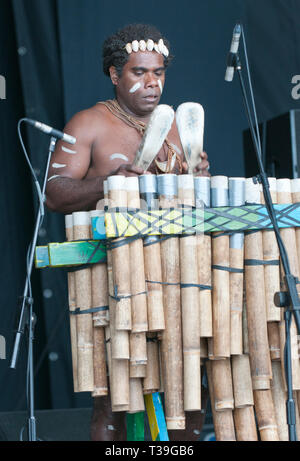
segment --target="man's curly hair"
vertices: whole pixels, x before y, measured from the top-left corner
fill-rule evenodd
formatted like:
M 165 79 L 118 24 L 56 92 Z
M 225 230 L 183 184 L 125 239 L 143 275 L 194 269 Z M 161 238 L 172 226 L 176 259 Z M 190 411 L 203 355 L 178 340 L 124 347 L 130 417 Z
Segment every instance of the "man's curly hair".
M 125 49 L 125 46 L 128 42 L 144 40 L 152 39 L 156 43 L 162 38 L 168 49 L 171 49 L 168 41 L 159 31 L 155 26 L 142 24 L 130 24 L 121 29 L 116 33 L 107 38 L 104 42 L 102 51 L 103 65 L 103 71 L 105 75 L 109 76 L 109 69 L 112 65 L 115 67 L 119 76 L 122 74 L 123 67 L 129 59 L 129 55 Z M 164 64 L 166 68 L 169 65 L 173 57 L 169 54 L 168 58 L 164 56 Z

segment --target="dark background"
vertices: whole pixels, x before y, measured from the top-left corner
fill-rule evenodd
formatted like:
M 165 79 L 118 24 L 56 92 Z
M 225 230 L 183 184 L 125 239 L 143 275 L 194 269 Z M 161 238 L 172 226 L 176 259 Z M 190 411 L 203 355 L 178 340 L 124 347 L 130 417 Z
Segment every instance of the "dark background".
M 300 0 L 162 0 L 131 0 L 110 2 L 98 0 L 0 0 L 0 74 L 6 78 L 6 100 L 0 100 L 0 174 L 1 248 L 0 307 L 1 311 L 0 332 L 6 339 L 6 360 L 0 360 L 0 411 L 26 410 L 26 340 L 22 341 L 21 354 L 15 371 L 9 368 L 14 337 L 15 319 L 18 313 L 18 297 L 23 294 L 27 247 L 31 239 L 35 216 L 36 196 L 31 177 L 17 135 L 17 123 L 20 118 L 26 116 L 43 122 L 62 130 L 68 119 L 78 111 L 113 96 L 111 82 L 102 74 L 101 59 L 101 44 L 106 37 L 128 23 L 139 22 L 155 24 L 169 40 L 175 58 L 167 73 L 167 82 L 161 102 L 176 106 L 185 101 L 201 102 L 205 111 L 205 149 L 208 153 L 212 175 L 245 176 L 243 145 L 243 130 L 248 128 L 237 76 L 231 84 L 224 82 L 226 60 L 235 21 L 242 20 L 245 31 L 259 122 L 265 121 L 291 110 L 300 108 L 300 101 L 292 98 L 292 76 L 300 74 Z M 37 409 L 51 409 L 89 407 L 92 399 L 86 394 L 73 394 L 67 302 L 66 275 L 62 269 L 47 269 L 40 271 L 34 270 L 32 277 L 34 308 L 37 318 L 35 333 L 35 403 Z M 22 127 L 22 131 L 36 175 L 42 181 L 49 141 L 47 136 L 31 128 Z M 47 211 L 37 245 L 65 240 L 63 216 Z

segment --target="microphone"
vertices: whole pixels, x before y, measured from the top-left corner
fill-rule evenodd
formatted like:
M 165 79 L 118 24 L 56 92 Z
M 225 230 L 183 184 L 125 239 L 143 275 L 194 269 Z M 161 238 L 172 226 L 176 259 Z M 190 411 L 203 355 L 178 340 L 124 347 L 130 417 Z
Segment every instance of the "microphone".
M 234 61 L 236 56 L 238 52 L 240 36 L 241 36 L 241 25 L 238 23 L 234 26 L 233 35 L 230 49 L 227 60 L 227 66 L 225 76 L 225 81 L 231 82 L 233 80 L 234 74 Z
M 72 136 L 53 128 L 52 127 L 38 121 L 37 121 L 27 118 L 22 119 L 39 130 L 47 134 L 56 138 L 64 141 L 70 144 L 75 144 L 76 142 L 76 138 Z

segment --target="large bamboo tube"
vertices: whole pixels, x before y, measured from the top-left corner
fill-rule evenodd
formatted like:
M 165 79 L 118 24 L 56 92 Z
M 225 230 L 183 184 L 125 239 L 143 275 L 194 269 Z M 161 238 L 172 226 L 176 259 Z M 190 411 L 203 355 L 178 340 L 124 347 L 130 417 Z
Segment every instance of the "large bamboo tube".
M 260 438 L 261 441 L 279 441 L 278 431 L 272 394 L 271 389 L 267 390 L 254 390 L 254 394 L 255 410 Z
M 215 411 L 232 410 L 234 407 L 234 399 L 232 381 L 232 376 L 230 358 L 225 358 L 227 359 L 211 360 L 212 379 L 215 407 Z
M 233 356 L 231 360 L 232 366 L 233 385 L 234 395 L 235 408 L 241 408 L 254 405 L 252 385 L 250 365 L 249 359 L 248 355 L 244 354 L 239 356 Z
M 218 232 L 212 236 L 212 270 L 213 290 L 212 294 L 213 306 L 213 356 L 216 358 L 223 358 L 230 357 L 230 300 L 229 277 L 229 272 L 227 268 L 229 268 L 229 236 Z M 211 177 L 211 203 L 213 207 L 228 206 L 228 178 L 224 176 Z
M 78 383 L 78 391 L 94 391 L 93 350 L 93 322 L 91 313 L 81 313 L 92 308 L 91 274 L 91 268 L 86 268 L 81 270 L 75 271 L 76 308 L 80 310 L 81 314 L 76 315 L 77 335 L 77 361 Z M 74 240 L 82 240 L 90 238 L 90 217 L 89 212 L 73 212 L 73 234 Z
M 182 316 L 182 332 L 183 354 L 184 386 L 184 410 L 187 411 L 201 410 L 201 379 L 200 336 L 200 321 L 199 298 L 198 275 L 197 252 L 197 235 L 182 235 L 179 241 L 180 245 L 181 302 Z M 178 178 L 178 198 L 181 205 L 191 207 L 195 206 L 194 181 L 193 175 L 180 175 Z
M 116 330 L 131 330 L 132 325 L 131 312 L 130 272 L 130 258 L 129 245 L 125 244 L 125 245 L 118 246 L 118 242 L 122 239 L 115 239 L 114 243 L 116 247 L 112 249 L 112 264 L 113 272 L 115 297 L 117 301 L 116 310 L 115 326 Z M 109 201 L 111 207 L 127 207 L 127 194 L 125 181 L 125 177 L 120 175 L 107 177 L 108 193 Z
M 159 349 L 157 337 L 157 334 L 153 332 L 147 332 L 147 358 L 146 375 L 143 381 L 143 393 L 148 394 L 158 392 L 160 388 L 160 379 L 159 360 L 160 362 L 159 355 Z
M 165 327 L 163 301 L 162 275 L 161 268 L 160 237 L 156 236 L 149 236 L 144 239 L 144 258 L 146 283 L 147 287 L 148 327 L 149 331 L 162 331 Z M 146 174 L 139 177 L 139 181 L 141 197 L 141 208 L 144 209 L 158 208 L 157 189 L 157 180 L 156 175 L 150 175 Z
M 230 345 L 231 355 L 239 355 L 243 353 L 243 335 L 242 322 L 243 300 L 243 280 L 244 276 L 243 272 L 244 264 L 244 233 L 235 233 L 229 237 L 229 245 L 230 267 L 232 272 L 229 273 L 230 291 Z M 245 204 L 245 178 L 229 178 L 229 206 L 241 206 Z
M 276 420 L 278 429 L 279 441 L 288 441 L 289 437 L 287 421 L 286 406 L 286 401 L 287 397 L 286 392 L 284 388 L 284 382 L 282 378 L 282 370 L 280 362 L 272 362 L 273 378 L 271 384 L 271 389 L 274 405 Z
M 255 417 L 254 408 L 253 406 L 247 406 L 242 408 L 235 408 L 233 413 L 235 426 L 236 438 L 237 441 L 257 441 L 258 439 Z
M 162 355 L 163 380 L 165 400 L 166 418 L 167 426 L 169 430 L 185 428 L 185 418 L 183 406 L 183 375 L 182 352 L 181 309 L 180 294 L 180 266 L 179 239 L 176 235 L 170 238 L 164 239 L 161 243 L 162 276 L 163 284 L 163 294 L 165 318 L 166 327 L 162 334 L 162 345 L 161 349 Z M 158 175 L 158 192 L 160 199 L 160 205 L 163 209 L 176 206 L 177 190 L 177 175 L 167 174 L 165 175 Z
M 212 369 L 213 361 L 206 361 L 206 368 L 211 405 L 216 441 L 236 441 L 235 429 L 234 426 L 233 413 L 231 409 L 226 409 L 222 411 L 216 411 L 215 406 L 215 398 L 213 389 L 212 374 Z
M 299 270 L 298 257 L 295 228 L 280 228 L 280 234 L 288 256 L 291 274 L 299 279 Z M 291 347 L 292 372 L 293 390 L 300 390 L 300 372 L 298 346 L 298 334 L 294 316 L 292 316 L 291 327 L 290 325 Z M 292 203 L 291 184 L 291 180 L 283 178 L 285 179 L 277 179 L 277 200 L 279 204 Z M 284 368 L 284 348 L 286 339 L 285 334 L 285 322 L 283 319 L 280 323 L 281 347 L 281 363 Z M 282 271 L 282 280 L 283 290 L 286 289 L 284 280 L 283 267 L 281 267 Z M 285 381 L 285 375 L 283 371 L 283 376 Z
M 245 233 L 245 270 L 246 292 L 246 304 L 248 332 L 249 352 L 253 390 L 260 389 L 270 389 L 271 365 L 268 341 L 265 296 L 264 271 L 263 261 L 262 232 Z M 246 179 L 246 203 L 260 203 L 260 193 L 258 184 L 254 184 L 252 178 Z
M 74 314 L 76 307 L 75 279 L 75 272 L 68 272 L 67 276 L 68 290 L 68 298 L 70 314 L 70 328 L 71 350 L 72 362 L 73 380 L 73 384 L 74 392 L 78 392 L 78 387 L 77 364 L 77 336 L 76 317 Z M 66 237 L 67 241 L 73 241 L 73 222 L 72 215 L 65 215 L 65 225 Z
M 200 337 L 212 337 L 213 332 L 212 329 L 212 288 L 211 253 L 211 235 L 200 232 L 197 236 L 197 249 L 198 271 L 198 283 L 203 286 L 199 293 L 200 319 Z M 204 214 L 204 207 L 210 207 L 210 177 L 194 177 L 195 198 L 195 202 L 197 210 L 203 210 Z

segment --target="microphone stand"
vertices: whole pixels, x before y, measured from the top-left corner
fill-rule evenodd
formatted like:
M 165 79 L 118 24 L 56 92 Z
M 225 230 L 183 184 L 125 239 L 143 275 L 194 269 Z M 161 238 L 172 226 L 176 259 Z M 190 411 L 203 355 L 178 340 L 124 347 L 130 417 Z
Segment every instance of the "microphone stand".
M 286 403 L 287 419 L 289 434 L 289 441 L 297 441 L 296 430 L 296 417 L 295 402 L 293 397 L 292 378 L 291 346 L 290 329 L 293 314 L 298 332 L 300 335 L 300 302 L 296 286 L 299 282 L 297 278 L 291 274 L 288 256 L 279 231 L 277 220 L 270 193 L 268 178 L 264 170 L 262 159 L 262 154 L 259 140 L 256 136 L 253 125 L 244 82 L 242 72 L 242 68 L 238 53 L 234 56 L 234 68 L 238 74 L 248 121 L 259 167 L 259 173 L 256 178 L 253 178 L 254 182 L 258 180 L 262 185 L 266 208 L 275 233 L 284 272 L 284 281 L 288 292 L 279 292 L 275 294 L 274 300 L 276 307 L 285 307 L 284 317 L 285 321 L 286 342 L 285 347 L 285 368 L 287 387 L 287 399 Z M 257 136 L 259 136 L 258 125 L 257 128 Z
M 15 369 L 20 347 L 21 339 L 25 329 L 27 329 L 28 337 L 28 371 L 29 375 L 28 416 L 28 435 L 29 441 L 36 441 L 36 420 L 34 414 L 34 377 L 33 354 L 34 327 L 36 323 L 36 316 L 33 311 L 33 299 L 30 295 L 30 282 L 38 234 L 44 215 L 44 210 L 45 192 L 51 156 L 55 148 L 57 138 L 51 137 L 45 174 L 43 181 L 42 192 L 37 181 L 35 179 L 39 197 L 40 204 L 35 224 L 32 240 L 29 247 L 29 255 L 27 263 L 27 275 L 24 288 L 23 295 L 21 298 L 21 309 L 14 345 L 10 366 L 10 368 Z

